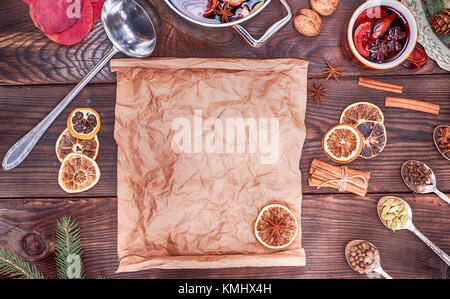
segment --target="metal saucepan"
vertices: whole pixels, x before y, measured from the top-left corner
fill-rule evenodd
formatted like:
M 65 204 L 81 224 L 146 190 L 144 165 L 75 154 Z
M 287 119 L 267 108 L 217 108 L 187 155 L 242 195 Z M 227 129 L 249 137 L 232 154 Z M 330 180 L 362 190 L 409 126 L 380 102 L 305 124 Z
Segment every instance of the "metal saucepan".
M 261 47 L 266 43 L 279 31 L 286 25 L 289 23 L 292 18 L 292 12 L 290 7 L 288 3 L 284 0 L 279 0 L 286 12 L 286 16 L 272 25 L 267 30 L 259 39 L 255 39 L 247 30 L 240 25 L 240 24 L 249 20 L 254 17 L 267 7 L 272 0 L 265 0 L 264 4 L 256 11 L 252 13 L 246 17 L 233 22 L 227 23 L 210 23 L 206 21 L 201 21 L 192 17 L 185 11 L 176 7 L 170 0 L 164 0 L 169 7 L 176 13 L 185 19 L 191 22 L 202 26 L 216 28 L 227 27 L 231 27 L 235 29 L 251 46 L 256 47 Z M 189 0 L 185 0 L 188 6 Z

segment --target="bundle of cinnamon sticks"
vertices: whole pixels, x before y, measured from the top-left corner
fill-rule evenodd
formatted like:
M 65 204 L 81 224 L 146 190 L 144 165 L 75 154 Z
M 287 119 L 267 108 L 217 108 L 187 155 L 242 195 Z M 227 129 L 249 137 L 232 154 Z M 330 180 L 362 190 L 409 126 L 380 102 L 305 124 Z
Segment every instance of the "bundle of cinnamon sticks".
M 310 170 L 310 175 L 308 180 L 309 186 L 321 188 L 322 187 L 330 187 L 338 190 L 342 192 L 350 192 L 363 197 L 367 194 L 370 176 L 369 172 L 360 171 L 348 168 L 345 166 L 335 166 L 317 159 L 313 159 Z

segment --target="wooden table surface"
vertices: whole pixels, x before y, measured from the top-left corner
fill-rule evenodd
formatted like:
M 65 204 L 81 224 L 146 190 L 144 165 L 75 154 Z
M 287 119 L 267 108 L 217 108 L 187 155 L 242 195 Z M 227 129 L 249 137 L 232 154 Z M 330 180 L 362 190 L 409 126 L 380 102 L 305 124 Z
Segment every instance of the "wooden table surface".
M 424 161 L 434 169 L 438 179 L 438 187 L 445 193 L 450 194 L 450 165 L 437 151 L 432 140 L 433 128 L 439 124 L 450 124 L 450 75 L 431 61 L 422 70 L 410 71 L 400 67 L 386 71 L 366 71 L 352 66 L 343 58 L 340 48 L 340 38 L 346 21 L 354 10 L 363 1 L 341 1 L 335 15 L 323 18 L 324 26 L 320 35 L 312 38 L 303 37 L 289 24 L 263 48 L 253 49 L 232 29 L 211 30 L 188 23 L 175 14 L 161 1 L 152 0 L 162 20 L 162 27 L 154 57 L 187 57 L 296 58 L 310 61 L 309 83 L 321 81 L 325 57 L 335 65 L 345 66 L 344 77 L 337 83 L 331 80 L 326 83 L 329 95 L 323 103 L 314 103 L 309 98 L 306 115 L 307 136 L 300 163 L 303 192 L 302 222 L 303 244 L 307 254 L 306 267 L 240 268 L 205 270 L 153 270 L 122 274 L 114 274 L 117 267 L 117 226 L 116 163 L 117 147 L 113 139 L 115 95 L 115 76 L 106 67 L 60 116 L 43 137 L 27 160 L 19 167 L 8 172 L 0 171 L 0 245 L 12 250 L 38 266 L 47 277 L 56 277 L 53 248 L 55 222 L 59 216 L 68 215 L 76 218 L 81 226 L 84 249 L 85 268 L 88 278 L 104 275 L 109 278 L 354 278 L 361 277 L 347 266 L 343 252 L 346 243 L 353 239 L 367 239 L 378 246 L 385 270 L 395 278 L 450 278 L 448 266 L 414 235 L 407 231 L 392 232 L 383 227 L 376 214 L 376 203 L 379 198 L 388 194 L 398 195 L 406 199 L 413 209 L 415 225 L 444 251 L 450 254 L 450 206 L 435 195 L 415 195 L 406 188 L 400 177 L 400 166 L 404 161 L 412 158 Z M 52 43 L 34 26 L 28 14 L 28 7 L 21 0 L 1 0 L 0 10 L 5 12 L 0 20 L 0 159 L 4 156 L 9 147 L 42 119 L 102 57 L 111 47 L 98 22 L 89 36 L 79 45 L 67 47 Z M 373 160 L 359 159 L 351 164 L 352 168 L 371 171 L 369 194 L 363 198 L 349 194 L 340 194 L 329 188 L 318 190 L 307 186 L 307 174 L 312 158 L 326 159 L 320 147 L 320 141 L 325 131 L 338 121 L 339 114 L 346 105 L 359 100 L 375 103 L 384 110 L 389 141 L 383 153 Z M 62 191 L 57 182 L 59 163 L 54 154 L 54 144 L 71 110 L 81 106 L 93 107 L 101 114 L 102 128 L 99 134 L 102 149 L 97 160 L 102 172 L 101 180 L 96 187 L 82 194 L 68 195 Z M 384 107 L 384 98 L 388 93 L 356 86 L 357 76 L 365 76 L 404 85 L 403 97 L 425 100 L 440 105 L 441 111 L 438 116 L 398 109 Z M 278 1 L 273 1 L 261 15 L 245 24 L 255 34 L 260 33 L 283 13 Z M 29 256 L 21 247 L 21 240 L 27 233 L 35 233 L 44 241 L 45 250 L 37 256 Z M 309 6 L 307 0 L 289 0 L 294 12 Z

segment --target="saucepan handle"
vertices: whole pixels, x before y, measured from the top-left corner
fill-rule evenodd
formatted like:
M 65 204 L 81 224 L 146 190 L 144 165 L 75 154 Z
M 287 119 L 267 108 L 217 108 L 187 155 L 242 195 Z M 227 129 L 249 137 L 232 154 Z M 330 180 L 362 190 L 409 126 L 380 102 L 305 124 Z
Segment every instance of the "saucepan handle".
M 259 39 L 255 39 L 247 30 L 240 25 L 233 26 L 234 29 L 239 32 L 244 39 L 252 46 L 257 48 L 262 46 L 280 30 L 289 23 L 292 18 L 292 12 L 290 7 L 288 3 L 284 0 L 279 0 L 285 10 L 287 14 L 284 18 L 273 24 Z

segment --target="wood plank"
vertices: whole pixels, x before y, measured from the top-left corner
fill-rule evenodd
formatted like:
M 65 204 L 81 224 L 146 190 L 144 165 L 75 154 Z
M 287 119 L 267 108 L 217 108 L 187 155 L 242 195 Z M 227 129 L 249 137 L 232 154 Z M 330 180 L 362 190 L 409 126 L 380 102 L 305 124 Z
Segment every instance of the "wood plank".
M 364 278 L 349 268 L 345 260 L 343 252 L 346 243 L 353 239 L 365 239 L 375 244 L 379 248 L 384 269 L 395 278 L 450 278 L 448 267 L 426 245 L 410 232 L 406 231 L 391 232 L 383 226 L 376 215 L 376 202 L 384 194 L 375 194 L 363 200 L 354 196 L 342 195 L 306 195 L 303 199 L 302 217 L 303 245 L 307 254 L 307 267 L 238 268 L 207 270 L 151 270 L 132 273 L 114 274 L 117 267 L 117 202 L 116 198 L 32 199 L 5 199 L 0 202 L 0 245 L 14 251 L 26 259 L 34 262 L 47 277 L 56 278 L 53 249 L 55 224 L 58 217 L 68 215 L 77 219 L 79 223 L 84 247 L 84 261 L 88 279 L 103 275 L 109 278 L 290 278 Z M 450 206 L 431 195 L 414 196 L 410 195 L 399 195 L 408 201 L 412 208 L 414 215 L 413 219 L 417 228 L 445 252 L 450 253 L 450 220 L 448 216 Z M 46 246 L 42 254 L 32 257 L 25 253 L 21 246 L 22 237 L 30 232 L 41 237 Z
M 36 197 L 62 197 L 67 196 L 58 185 L 57 178 L 60 164 L 56 157 L 54 146 L 59 135 L 66 127 L 67 117 L 74 108 L 83 106 L 92 107 L 99 112 L 103 124 L 99 133 L 100 151 L 97 160 L 101 169 L 101 179 L 98 185 L 88 193 L 92 196 L 116 196 L 116 181 L 117 147 L 113 138 L 115 95 L 115 85 L 92 85 L 83 90 L 79 96 L 52 125 L 28 158 L 21 166 L 8 172 L 0 170 L 0 197 Z M 15 142 L 39 122 L 70 90 L 73 86 L 35 87 L 0 87 L 0 111 L 0 127 L 1 159 Z
M 435 148 L 432 135 L 435 127 L 441 124 L 450 124 L 450 87 L 449 83 L 450 75 L 437 76 L 392 77 L 382 78 L 382 81 L 403 85 L 405 90 L 401 96 L 405 98 L 417 99 L 440 105 L 441 113 L 437 116 L 429 114 L 402 109 L 385 107 L 385 96 L 394 94 L 362 87 L 356 85 L 357 79 L 348 79 L 339 84 L 333 81 L 328 81 L 327 86 L 329 95 L 320 105 L 309 100 L 306 114 L 307 136 L 302 155 L 301 164 L 304 192 L 316 191 L 309 187 L 305 187 L 307 183 L 305 175 L 309 170 L 312 158 L 327 160 L 321 149 L 321 140 L 324 134 L 330 127 L 339 122 L 340 113 L 348 105 L 357 101 L 367 101 L 378 105 L 384 113 L 388 139 L 387 145 L 382 153 L 376 158 L 369 160 L 359 158 L 350 164 L 350 167 L 371 172 L 369 192 L 410 192 L 401 179 L 400 172 L 401 165 L 407 160 L 414 159 L 427 163 L 434 171 L 437 177 L 438 187 L 449 192 L 450 184 L 447 180 L 450 176 L 450 170 L 447 162 Z M 323 189 L 322 192 L 330 192 Z
M 368 75 L 368 71 L 350 65 L 343 57 L 340 47 L 340 41 L 346 22 L 360 1 L 341 1 L 336 13 L 331 16 L 323 18 L 324 26 L 322 33 L 316 37 L 310 38 L 302 36 L 296 32 L 292 24 L 288 25 L 271 40 L 265 47 L 258 49 L 250 48 L 234 29 L 211 29 L 189 23 L 171 11 L 163 1 L 152 1 L 161 17 L 162 27 L 154 56 L 161 57 L 235 57 L 260 59 L 289 57 L 310 60 L 310 77 L 322 77 L 323 58 L 328 58 L 333 64 L 346 66 L 344 76 Z M 20 0 L 2 0 L 0 4 L 0 10 L 9 12 L 0 21 L 0 84 L 53 84 L 76 83 L 107 53 L 111 46 L 105 35 L 99 21 L 85 41 L 77 45 L 68 47 L 55 44 L 45 37 L 33 24 L 28 15 L 28 7 Z M 257 36 L 283 15 L 282 9 L 277 1 L 273 1 L 260 15 L 245 24 L 249 31 Z M 370 71 L 372 76 L 446 73 L 431 60 L 426 67 L 418 71 L 409 71 L 401 67 L 386 71 Z M 106 66 L 93 82 L 115 82 L 114 76 Z M 303 0 L 289 0 L 294 12 L 307 6 Z
M 410 192 L 401 180 L 399 172 L 403 161 L 413 158 L 424 161 L 436 172 L 439 188 L 450 194 L 450 169 L 447 161 L 442 158 L 436 149 L 432 140 L 432 134 L 434 127 L 440 124 L 448 124 L 450 120 L 450 87 L 447 74 L 434 76 L 401 77 L 389 77 L 384 80 L 405 86 L 405 93 L 401 96 L 429 101 L 441 105 L 441 113 L 437 116 L 394 108 L 384 108 L 384 96 L 388 93 L 357 86 L 355 78 L 347 78 L 338 83 L 328 81 L 329 96 L 321 103 L 314 103 L 309 99 L 306 114 L 307 136 L 300 164 L 303 175 L 302 185 L 304 193 L 335 193 L 333 189 L 325 188 L 318 190 L 307 186 L 307 176 L 312 158 L 317 158 L 328 161 L 321 149 L 320 140 L 328 128 L 338 122 L 340 112 L 349 104 L 360 100 L 372 102 L 382 107 L 385 114 L 388 137 L 388 143 L 383 154 L 372 160 L 357 159 L 349 167 L 370 171 L 372 175 L 368 192 Z M 113 138 L 115 94 L 115 85 L 92 85 L 84 89 L 77 99 L 65 110 L 51 127 L 25 162 L 19 167 L 8 172 L 0 171 L 0 198 L 31 197 L 63 197 L 70 196 L 61 190 L 57 182 L 59 163 L 54 153 L 54 145 L 58 136 L 66 126 L 66 119 L 73 108 L 83 106 L 92 107 L 100 113 L 102 120 L 102 127 L 99 134 L 101 148 L 98 160 L 103 175 L 98 185 L 89 191 L 75 197 L 82 196 L 91 197 L 100 196 L 105 197 L 116 196 L 116 163 L 117 147 Z M 2 86 L 0 90 L 0 159 L 14 143 L 44 117 L 73 86 L 52 86 L 8 87 Z

